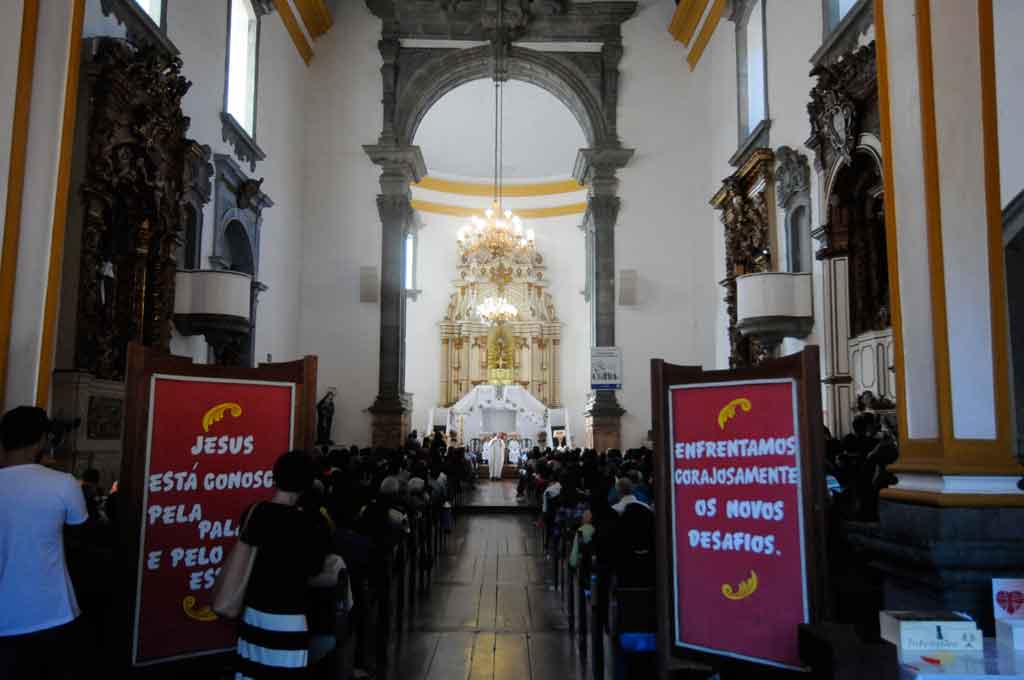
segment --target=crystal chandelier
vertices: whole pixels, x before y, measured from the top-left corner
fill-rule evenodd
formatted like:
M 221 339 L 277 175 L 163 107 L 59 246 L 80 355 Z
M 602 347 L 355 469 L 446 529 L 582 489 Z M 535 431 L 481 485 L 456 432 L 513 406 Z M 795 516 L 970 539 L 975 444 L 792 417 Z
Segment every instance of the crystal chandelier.
M 476 310 L 481 319 L 491 324 L 503 322 L 512 320 L 518 317 L 518 309 L 503 296 L 496 298 L 488 296 L 482 303 L 476 306 Z
M 522 220 L 508 209 L 502 210 L 500 203 L 496 201 L 484 213 L 484 217 L 474 215 L 469 222 L 459 229 L 457 236 L 458 243 L 463 253 L 470 256 L 480 253 L 485 253 L 495 258 L 511 255 L 529 255 L 535 248 L 535 232 L 531 229 L 523 229 Z
M 464 255 L 471 258 L 478 255 L 485 255 L 495 258 L 511 256 L 530 256 L 535 248 L 535 235 L 532 229 L 524 230 L 522 220 L 502 205 L 503 117 L 503 84 L 505 71 L 501 62 L 505 51 L 497 41 L 495 45 L 494 150 L 494 192 L 492 206 L 484 211 L 483 217 L 475 215 L 459 230 L 457 237 L 460 250 Z M 502 3 L 498 0 L 499 17 L 503 16 Z

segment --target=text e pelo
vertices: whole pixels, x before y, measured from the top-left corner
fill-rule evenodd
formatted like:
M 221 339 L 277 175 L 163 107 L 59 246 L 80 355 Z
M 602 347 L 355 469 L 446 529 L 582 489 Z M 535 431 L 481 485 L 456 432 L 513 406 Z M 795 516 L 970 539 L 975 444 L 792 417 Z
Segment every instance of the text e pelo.
M 794 455 L 797 449 L 797 439 L 795 435 L 788 437 L 770 437 L 755 439 L 749 438 L 713 441 L 676 442 L 674 448 L 674 455 L 676 459 L 687 460 L 706 458 L 738 458 L 783 455 Z

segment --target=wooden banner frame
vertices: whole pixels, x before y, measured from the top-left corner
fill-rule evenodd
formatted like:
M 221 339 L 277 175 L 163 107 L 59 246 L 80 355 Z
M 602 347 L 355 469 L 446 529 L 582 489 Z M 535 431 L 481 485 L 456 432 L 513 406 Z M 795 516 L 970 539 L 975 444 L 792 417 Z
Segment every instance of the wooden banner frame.
M 751 662 L 711 653 L 700 652 L 675 645 L 675 599 L 667 595 L 674 592 L 675 556 L 673 552 L 671 507 L 673 458 L 671 454 L 670 388 L 674 386 L 781 379 L 790 379 L 795 382 L 802 477 L 804 561 L 809 618 L 808 623 L 819 623 L 828 617 L 826 573 L 826 526 L 824 512 L 826 497 L 824 474 L 824 426 L 822 415 L 819 351 L 817 346 L 809 345 L 800 353 L 766 362 L 755 368 L 705 371 L 700 367 L 674 365 L 657 358 L 651 361 L 651 396 L 654 437 L 654 467 L 656 496 L 659 500 L 656 507 L 657 547 L 666 558 L 657 560 L 657 587 L 662 596 L 658 598 L 658 631 L 657 638 L 659 677 L 667 680 L 674 671 L 699 668 L 742 668 L 755 675 L 761 667 Z M 763 671 L 770 673 L 778 670 L 766 666 Z
M 293 362 L 263 364 L 256 368 L 229 367 L 194 363 L 192 359 L 158 352 L 133 342 L 128 347 L 127 360 L 122 459 L 119 481 L 120 545 L 123 549 L 120 567 L 123 585 L 122 596 L 127 604 L 126 635 L 133 634 L 136 604 L 135 600 L 139 562 L 140 540 L 148 446 L 150 393 L 154 375 L 213 380 L 261 381 L 292 384 L 294 388 L 292 424 L 292 448 L 312 450 L 315 436 L 315 413 L 318 357 L 310 355 Z M 177 668 L 181 674 L 187 674 L 186 668 L 209 662 L 218 655 L 208 655 L 160 664 L 160 668 Z M 124 660 L 124 669 L 133 668 L 132 651 L 129 647 Z M 148 667 L 136 667 L 131 674 L 145 673 Z

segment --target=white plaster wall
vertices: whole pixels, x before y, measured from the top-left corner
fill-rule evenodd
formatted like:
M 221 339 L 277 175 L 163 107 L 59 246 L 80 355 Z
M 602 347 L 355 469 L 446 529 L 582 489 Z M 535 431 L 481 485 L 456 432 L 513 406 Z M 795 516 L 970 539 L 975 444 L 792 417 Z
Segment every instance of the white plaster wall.
M 1024 51 L 1020 47 L 1019 37 L 1024 29 L 1024 3 L 1019 0 L 993 0 L 995 40 L 1001 190 L 1002 206 L 1006 206 L 1024 187 L 1024 126 L 1019 124 L 1020 113 L 1024 108 Z
M 5 404 L 5 408 L 35 402 L 40 349 L 42 320 L 51 240 L 61 126 L 69 49 L 72 2 L 41 2 L 40 9 L 33 81 L 32 106 L 28 135 L 26 169 L 21 220 L 21 233 L 19 245 Z
M 963 439 L 995 439 L 997 435 L 988 252 L 988 239 L 978 237 L 987 229 L 981 97 L 981 72 L 977 10 L 956 0 L 934 0 L 931 20 L 935 74 L 935 106 L 942 229 L 942 244 L 947 312 L 954 436 Z
M 642 0 L 636 16 L 623 26 L 624 50 L 620 80 L 619 134 L 625 146 L 637 149 L 632 163 L 620 173 L 622 206 L 616 230 L 616 268 L 638 270 L 638 306 L 616 308 L 616 344 L 623 349 L 624 377 L 619 403 L 627 410 L 622 419 L 622 444 L 625 448 L 641 445 L 652 426 L 650 404 L 650 359 L 661 358 L 672 363 L 710 366 L 715 360 L 715 321 L 719 295 L 714 264 L 709 254 L 714 252 L 716 235 L 707 202 L 714 190 L 708 174 L 710 114 L 708 95 L 716 85 L 706 68 L 688 73 L 681 47 L 666 30 L 675 6 L 659 0 Z
M 21 34 L 24 4 L 24 0 L 15 0 L 8 4 L 8 10 L 4 22 L 0 22 L 0 206 L 6 206 L 13 118 L 21 44 Z M 2 242 L 5 226 L 5 219 L 0 216 L 0 242 Z
M 707 200 L 702 208 L 702 217 L 713 231 L 714 273 L 716 314 L 715 319 L 715 354 L 713 363 L 708 364 L 706 368 L 728 368 L 730 351 L 727 309 L 723 299 L 726 290 L 717 283 L 725 278 L 725 235 L 720 212 L 712 208 L 708 202 L 720 186 L 721 180 L 735 171 L 727 161 L 737 149 L 738 125 L 735 25 L 723 19 L 696 69 L 706 69 L 709 81 L 714 83 L 707 93 L 710 110 L 710 146 L 705 179 L 708 186 Z
M 803 144 L 809 136 L 810 126 L 806 107 L 816 79 L 809 76 L 810 69 L 809 58 L 821 45 L 821 35 L 823 3 L 818 0 L 788 0 L 784 2 L 766 2 L 767 59 L 769 110 L 772 121 L 770 144 L 773 151 L 782 146 L 789 146 L 804 155 L 812 169 L 811 210 L 809 226 L 812 230 L 824 221 L 824 217 L 818 213 L 816 197 L 820 191 L 817 173 L 813 171 L 815 154 Z M 785 213 L 780 209 L 777 213 L 775 268 L 785 270 L 789 255 L 784 217 Z M 808 337 L 802 339 L 786 338 L 781 348 L 782 355 L 800 352 L 806 344 L 822 345 L 824 341 L 821 324 L 816 324 Z M 812 265 L 815 318 L 823 319 L 822 294 L 822 264 L 815 258 Z M 812 249 L 816 249 L 818 242 L 808 239 Z
M 341 2 L 331 32 L 317 43 L 317 54 L 309 69 L 313 85 L 307 90 L 306 155 L 304 173 L 304 224 L 301 233 L 302 263 L 298 342 L 301 352 L 319 355 L 319 383 L 321 391 L 331 385 L 339 388 L 333 438 L 338 442 L 368 444 L 371 420 L 366 412 L 378 391 L 380 303 L 359 303 L 359 267 L 366 266 L 380 267 L 380 222 L 376 207 L 379 172 L 362 150 L 362 145 L 376 142 L 382 124 L 380 58 L 377 48 L 381 24 L 361 2 Z
M 908 438 L 933 438 L 939 435 L 937 399 L 926 222 L 924 211 L 924 184 L 916 32 L 913 8 L 908 3 L 886 2 L 884 6 L 887 37 L 889 90 L 893 138 L 892 149 L 894 172 L 894 195 L 902 323 Z
M 414 428 L 422 431 L 430 409 L 440 404 L 440 331 L 438 325 L 444 314 L 453 288 L 457 262 L 456 233 L 466 220 L 449 216 L 421 213 L 424 226 L 419 232 L 417 286 L 422 292 L 415 301 L 409 300 L 407 322 L 407 362 L 406 389 L 414 395 Z M 561 365 L 562 402 L 569 412 L 571 431 L 577 435 L 583 433 L 583 416 L 589 377 L 589 327 L 588 306 L 581 293 L 585 279 L 584 233 L 578 228 L 581 216 L 564 216 L 526 221 L 536 232 L 537 247 L 547 263 L 546 276 L 557 313 L 562 322 Z
M 279 15 L 275 13 L 264 18 L 261 33 L 260 91 L 257 100 L 257 140 L 268 159 L 258 164 L 253 177 L 264 179 L 263 189 L 274 202 L 274 206 L 263 211 L 260 254 L 259 280 L 269 288 L 259 296 L 255 345 L 256 362 L 265 362 L 270 354 L 275 362 L 292 360 L 300 357 L 304 351 L 299 340 L 300 297 L 303 267 L 301 234 L 305 227 L 305 172 L 307 156 L 306 135 L 307 94 L 310 89 L 309 69 L 296 49 Z

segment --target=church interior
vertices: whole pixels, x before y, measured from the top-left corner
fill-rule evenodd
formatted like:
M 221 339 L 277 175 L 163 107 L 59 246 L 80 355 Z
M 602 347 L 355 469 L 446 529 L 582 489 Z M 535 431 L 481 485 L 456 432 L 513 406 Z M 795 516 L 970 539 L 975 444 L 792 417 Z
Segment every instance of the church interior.
M 1024 0 L 9 0 L 0 30 L 0 319 L 0 678 L 142 677 L 535 680 L 842 678 L 1024 677 L 1024 128 L 1017 123 L 1024 100 Z M 264 500 L 287 522 L 323 522 L 323 562 L 331 586 L 299 584 L 327 598 L 329 649 L 314 610 L 279 609 L 257 624 L 258 603 L 286 597 L 270 583 L 274 552 Z M 76 521 L 77 495 L 46 537 L 24 519 L 28 469 L 42 466 L 82 487 L 89 519 Z M 15 616 L 34 559 L 16 545 L 49 544 L 68 596 L 55 614 Z M 887 637 L 887 615 L 953 613 L 977 625 L 976 657 L 950 642 Z M 159 585 L 176 573 L 154 551 L 162 524 L 201 527 L 176 606 L 161 614 Z M 697 582 L 723 603 L 707 636 L 683 605 Z M 723 467 L 763 464 L 792 468 L 792 482 L 752 476 L 731 491 Z M 743 384 L 740 392 L 700 428 L 698 395 Z M 773 521 L 793 538 L 772 562 L 754 542 Z M 229 396 L 245 382 L 255 391 L 289 384 L 288 403 Z M 234 614 L 221 601 L 241 560 L 250 559 Z M 723 513 L 779 495 L 777 518 Z M 166 438 L 202 422 L 176 465 Z M 267 626 L 299 619 L 283 652 Z M 173 487 L 182 493 L 176 516 L 154 504 Z M 201 385 L 196 397 L 169 397 L 175 382 Z M 720 573 L 721 552 L 733 551 L 736 574 Z M 782 381 L 793 392 L 757 401 Z

